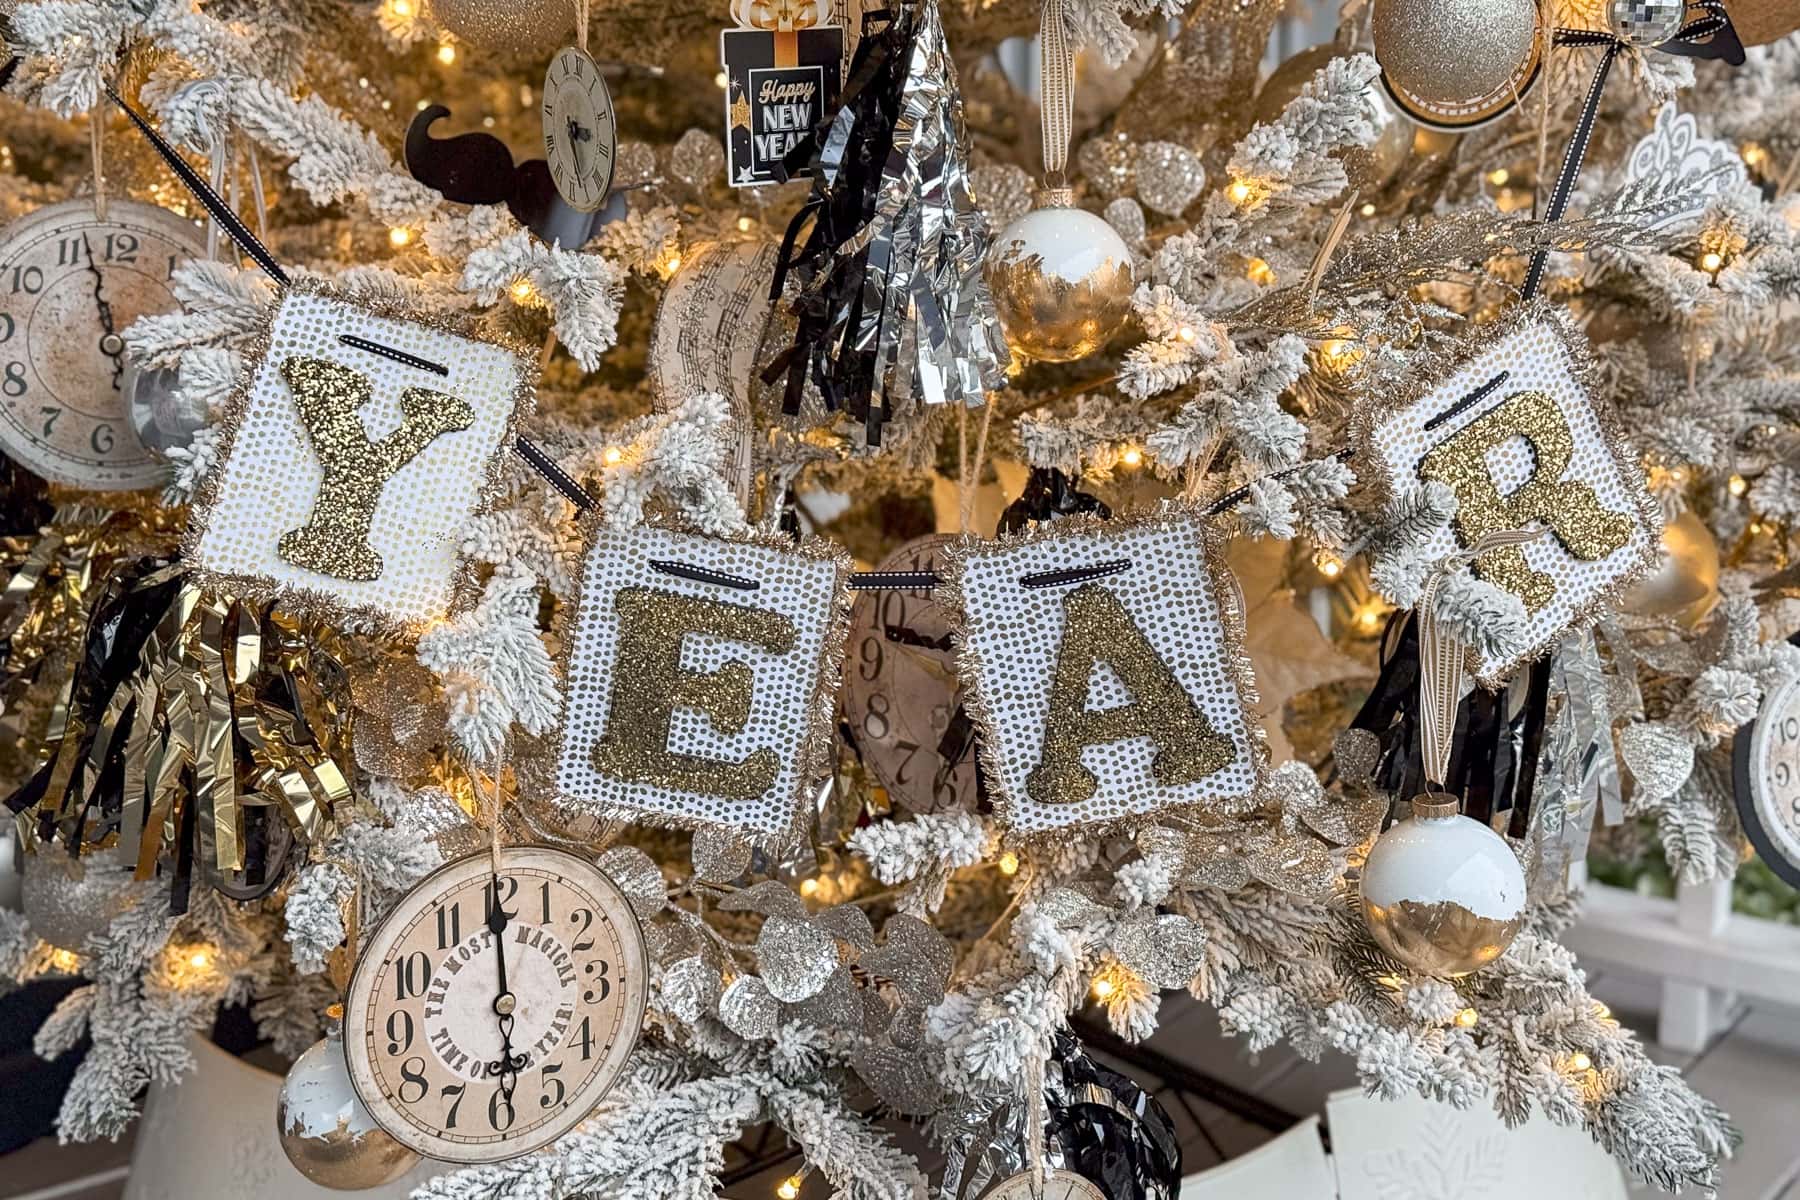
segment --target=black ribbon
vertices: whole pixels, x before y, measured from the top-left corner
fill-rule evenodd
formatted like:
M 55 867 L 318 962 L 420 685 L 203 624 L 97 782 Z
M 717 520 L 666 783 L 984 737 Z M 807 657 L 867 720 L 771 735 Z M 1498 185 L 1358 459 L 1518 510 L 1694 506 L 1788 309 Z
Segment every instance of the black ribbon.
M 1156 1099 L 1132 1079 L 1093 1062 L 1074 1035 L 1062 1031 L 1053 1038 L 1051 1062 L 1045 1084 L 1047 1143 L 1052 1143 L 1064 1166 L 1099 1186 L 1110 1200 L 1174 1200 L 1181 1188 L 1181 1150 L 1173 1123 Z
M 1586 157 L 1605 83 L 1619 54 L 1633 45 L 1607 30 L 1558 29 L 1553 37 L 1555 46 L 1599 46 L 1605 49 L 1591 82 L 1572 139 L 1566 151 L 1544 218 L 1547 223 L 1561 220 Z M 1746 61 L 1744 51 L 1721 0 L 1702 0 L 1693 6 L 1702 9 L 1702 15 L 1686 23 L 1668 40 L 1652 48 L 1691 57 L 1722 59 L 1736 66 Z M 1521 293 L 1522 299 L 1530 300 L 1540 287 L 1550 248 L 1541 246 L 1532 256 Z

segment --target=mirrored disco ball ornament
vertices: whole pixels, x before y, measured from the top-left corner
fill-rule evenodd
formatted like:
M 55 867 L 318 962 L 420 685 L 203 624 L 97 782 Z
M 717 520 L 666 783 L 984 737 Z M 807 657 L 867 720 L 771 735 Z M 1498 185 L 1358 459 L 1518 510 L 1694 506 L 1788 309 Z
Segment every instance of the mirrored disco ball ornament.
M 1680 30 L 1685 20 L 1687 6 L 1684 0 L 1610 0 L 1607 11 L 1609 25 L 1614 35 L 1637 46 L 1656 46 L 1668 41 Z
M 380 1128 L 354 1092 L 339 1031 L 334 1030 L 294 1061 L 277 1096 L 276 1125 L 281 1147 L 293 1166 L 315 1184 L 338 1190 L 364 1190 L 394 1181 L 413 1167 L 421 1157 Z
M 178 373 L 168 369 L 141 370 L 132 368 L 124 384 L 128 416 L 134 432 L 143 445 L 160 456 L 166 456 L 169 450 L 189 446 L 196 431 L 208 424 L 208 415 L 203 406 L 182 396 L 176 389 Z
M 1021 357 L 1056 362 L 1074 361 L 1097 351 L 1121 328 L 1129 314 L 1134 281 L 1132 253 L 1122 236 L 1101 217 L 1073 206 L 1067 190 L 1052 190 L 1041 196 L 1039 206 L 1007 225 L 994 240 L 986 267 L 988 284 L 1009 345 Z
M 1415 796 L 1410 819 L 1396 823 L 1374 843 L 1362 871 L 1361 890 L 1363 913 L 1371 934 L 1385 952 L 1418 973 L 1454 977 L 1468 974 L 1491 963 L 1506 951 L 1523 925 L 1526 903 L 1526 882 L 1522 866 L 1506 841 L 1486 825 L 1460 814 L 1454 798 Z

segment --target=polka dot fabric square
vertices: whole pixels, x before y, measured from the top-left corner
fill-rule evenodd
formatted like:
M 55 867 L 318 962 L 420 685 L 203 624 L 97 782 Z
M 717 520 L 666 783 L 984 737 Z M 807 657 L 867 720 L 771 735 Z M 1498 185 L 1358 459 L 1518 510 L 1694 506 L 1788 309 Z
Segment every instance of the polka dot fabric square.
M 1073 826 L 1125 827 L 1169 808 L 1239 809 L 1258 792 L 1263 755 L 1259 728 L 1247 714 L 1246 703 L 1253 698 L 1248 663 L 1242 652 L 1242 610 L 1213 542 L 1215 533 L 1198 517 L 1174 508 L 1151 520 L 1094 522 L 1069 517 L 1037 528 L 1021 538 L 965 544 L 952 552 L 950 586 L 963 614 L 958 653 L 979 730 L 989 784 L 1010 834 L 1026 841 Z M 1074 592 L 1083 587 L 1103 588 L 1118 604 L 1224 745 L 1220 766 L 1175 787 L 1160 781 L 1155 761 L 1162 750 L 1146 735 L 1083 747 L 1079 762 L 1096 780 L 1091 796 L 1073 803 L 1045 803 L 1030 781 L 1044 760 L 1053 688 Z M 1087 682 L 1086 712 L 1095 714 L 1137 701 L 1107 660 L 1114 647 L 1090 647 L 1098 659 Z M 1044 576 L 1089 571 L 1075 583 L 1045 582 Z
M 231 590 L 334 616 L 362 616 L 381 626 L 411 629 L 449 613 L 457 591 L 460 528 L 485 504 L 499 460 L 512 439 L 515 421 L 529 405 L 535 373 L 530 363 L 506 347 L 460 335 L 391 310 L 376 310 L 336 294 L 293 288 L 284 292 L 266 330 L 265 344 L 224 422 L 223 460 L 204 486 L 186 554 L 197 571 Z M 401 397 L 411 387 L 441 392 L 465 401 L 474 416 L 466 428 L 438 434 L 386 481 L 376 501 L 366 540 L 382 564 L 374 579 L 349 579 L 297 565 L 278 553 L 283 535 L 308 525 L 326 473 L 282 366 L 291 359 L 321 358 L 367 377 L 372 390 L 358 414 L 369 441 L 378 443 L 405 423 Z M 345 335 L 386 348 L 404 357 L 383 355 L 339 340 Z M 443 366 L 441 374 L 405 359 Z
M 1548 576 L 1555 588 L 1541 604 L 1528 606 L 1528 649 L 1512 659 L 1478 655 L 1477 676 L 1489 684 L 1499 683 L 1518 665 L 1553 645 L 1570 631 L 1591 623 L 1598 608 L 1636 577 L 1654 555 L 1661 524 L 1642 475 L 1580 377 L 1587 350 L 1578 332 L 1547 316 L 1522 318 L 1500 332 L 1463 365 L 1411 402 L 1374 422 L 1357 466 L 1396 491 L 1417 487 L 1435 469 L 1426 458 L 1467 429 L 1531 392 L 1549 397 L 1568 429 L 1568 466 L 1552 482 L 1583 484 L 1592 489 L 1592 514 L 1627 534 L 1607 536 L 1617 547 L 1595 559 L 1578 558 L 1566 542 L 1577 541 L 1574 522 L 1581 520 L 1575 504 L 1552 506 L 1543 518 L 1523 524 L 1566 524 L 1566 534 L 1549 533 L 1521 547 L 1527 567 Z M 1510 497 L 1535 479 L 1540 467 L 1531 439 L 1515 433 L 1483 451 L 1487 473 L 1500 497 Z M 1466 549 L 1454 528 L 1442 532 L 1427 551 L 1433 560 Z M 1459 494 L 1460 506 L 1472 502 Z
M 580 598 L 563 632 L 567 702 L 555 777 L 558 802 L 576 809 L 672 827 L 722 826 L 778 842 L 807 826 L 811 786 L 824 772 L 834 732 L 833 711 L 848 614 L 848 557 L 822 540 L 795 548 L 652 527 L 619 529 L 597 526 L 585 557 Z M 740 785 L 759 761 L 764 765 L 752 795 Z

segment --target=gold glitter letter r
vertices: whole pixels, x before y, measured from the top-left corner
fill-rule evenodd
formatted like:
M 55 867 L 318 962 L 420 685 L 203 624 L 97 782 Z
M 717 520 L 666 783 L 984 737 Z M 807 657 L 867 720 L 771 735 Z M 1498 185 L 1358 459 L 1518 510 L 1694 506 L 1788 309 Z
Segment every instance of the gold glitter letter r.
M 380 576 L 384 564 L 367 540 L 376 504 L 387 481 L 441 434 L 470 428 L 475 416 L 469 404 L 459 397 L 418 387 L 407 388 L 400 397 L 405 422 L 378 443 L 370 440 L 359 412 L 373 394 L 369 378 L 361 372 L 321 358 L 292 356 L 281 365 L 324 474 L 307 525 L 283 534 L 277 547 L 281 558 L 295 565 L 346 580 L 373 580 Z
M 620 589 L 613 601 L 619 624 L 605 732 L 592 755 L 599 772 L 623 780 L 738 800 L 759 800 L 774 783 L 781 767 L 775 750 L 764 747 L 736 763 L 673 752 L 667 747 L 676 708 L 698 709 L 724 734 L 740 733 L 750 718 L 755 676 L 749 665 L 735 660 L 707 673 L 684 670 L 681 665 L 682 646 L 688 635 L 697 634 L 749 645 L 780 655 L 791 650 L 797 637 L 793 622 L 778 612 L 730 604 L 649 588 Z
M 1429 452 L 1420 462 L 1419 473 L 1424 480 L 1444 482 L 1456 495 L 1459 509 L 1452 525 L 1461 544 L 1468 548 L 1490 532 L 1519 528 L 1539 519 L 1549 524 L 1564 547 L 1579 560 L 1597 561 L 1628 543 L 1635 524 L 1631 516 L 1602 508 L 1592 487 L 1577 480 L 1561 480 L 1573 457 L 1574 441 L 1568 422 L 1550 395 L 1536 390 L 1516 393 Z M 1483 577 L 1520 597 L 1530 611 L 1540 610 L 1556 593 L 1555 579 L 1531 567 L 1518 545 L 1483 554 L 1474 565 Z M 1535 462 L 1530 479 L 1510 493 L 1502 496 L 1491 474 L 1487 454 L 1516 436 L 1525 438 Z
M 1092 797 L 1098 781 L 1080 760 L 1084 747 L 1147 736 L 1156 748 L 1151 770 L 1158 783 L 1172 787 L 1190 784 L 1230 764 L 1236 753 L 1231 741 L 1217 732 L 1115 596 L 1101 586 L 1089 582 L 1065 596 L 1065 630 L 1056 663 L 1041 759 L 1027 780 L 1027 795 L 1039 804 L 1073 804 Z M 1131 704 L 1090 712 L 1088 702 L 1094 665 L 1107 662 L 1133 696 Z

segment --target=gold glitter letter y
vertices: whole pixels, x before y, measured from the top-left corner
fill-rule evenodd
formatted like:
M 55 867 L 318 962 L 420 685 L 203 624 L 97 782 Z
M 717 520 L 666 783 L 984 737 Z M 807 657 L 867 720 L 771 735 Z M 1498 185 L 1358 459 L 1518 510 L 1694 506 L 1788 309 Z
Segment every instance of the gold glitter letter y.
M 441 434 L 469 428 L 475 416 L 465 399 L 416 386 L 402 392 L 403 425 L 378 443 L 371 442 L 359 412 L 370 400 L 373 387 L 365 374 L 325 359 L 293 355 L 281 367 L 321 465 L 323 476 L 307 525 L 283 534 L 277 547 L 281 558 L 296 565 L 342 579 L 364 581 L 379 578 L 384 564 L 367 540 L 377 501 L 388 480 Z
M 1097 789 L 1096 777 L 1080 761 L 1086 746 L 1147 736 L 1157 750 L 1151 769 L 1158 783 L 1172 787 L 1192 783 L 1230 764 L 1236 752 L 1230 740 L 1217 732 L 1115 596 L 1100 585 L 1088 583 L 1067 594 L 1064 602 L 1066 625 L 1056 664 L 1040 762 L 1027 779 L 1027 795 L 1040 804 L 1073 804 L 1089 799 Z M 1088 701 L 1095 663 L 1107 662 L 1133 696 L 1131 704 L 1089 712 Z

